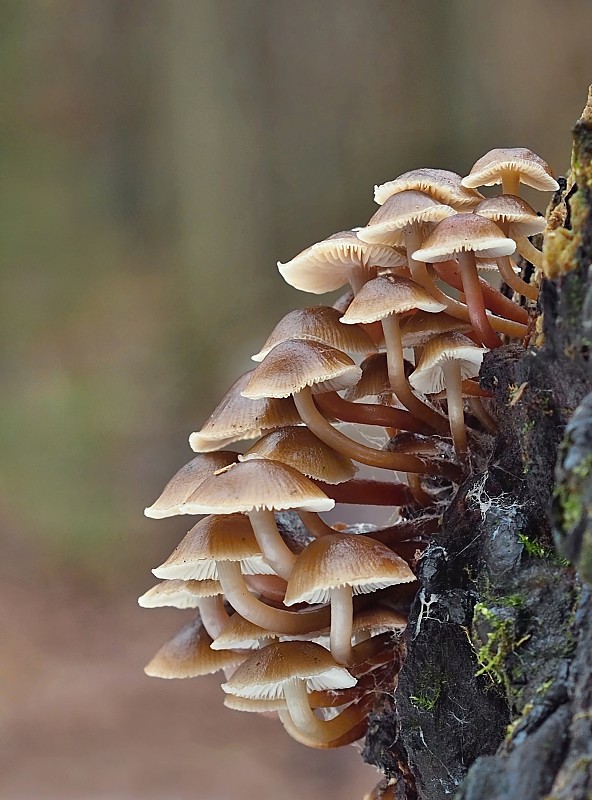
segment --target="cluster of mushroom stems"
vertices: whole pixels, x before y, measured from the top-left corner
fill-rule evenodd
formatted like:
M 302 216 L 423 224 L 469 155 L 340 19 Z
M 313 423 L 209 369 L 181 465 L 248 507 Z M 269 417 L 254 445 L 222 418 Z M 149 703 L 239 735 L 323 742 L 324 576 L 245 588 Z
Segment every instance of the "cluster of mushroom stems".
M 545 231 L 545 222 L 519 194 L 521 183 L 546 192 L 559 188 L 548 165 L 528 149 L 510 148 L 489 151 L 464 178 L 443 169 L 416 169 L 374 188 L 378 209 L 365 226 L 331 235 L 278 267 L 286 282 L 298 289 L 319 295 L 350 286 L 334 305 L 297 309 L 282 318 L 254 359 L 258 366 L 239 377 L 189 445 L 198 455 L 176 473 L 145 514 L 153 519 L 185 514 L 201 516 L 167 560 L 152 572 L 162 581 L 139 598 L 140 605 L 198 609 L 198 615 L 158 651 L 145 672 L 162 678 L 184 678 L 225 671 L 225 705 L 238 710 L 277 714 L 290 736 L 311 747 L 337 747 L 363 737 L 374 691 L 388 671 L 390 683 L 404 654 L 403 632 L 416 587 L 415 567 L 438 524 L 438 518 L 496 425 L 490 398 L 476 380 L 484 354 L 510 340 L 524 341 L 535 309 L 538 287 L 522 279 L 517 266 L 518 255 L 538 269 L 543 255 L 527 238 Z M 362 525 L 329 524 L 321 515 L 338 504 L 361 506 Z M 397 508 L 397 521 L 383 529 L 372 524 L 371 506 Z M 510 298 L 481 276 L 496 271 L 514 296 Z M 501 183 L 503 193 L 485 197 L 476 189 Z M 226 447 L 255 438 L 255 444 L 238 452 Z

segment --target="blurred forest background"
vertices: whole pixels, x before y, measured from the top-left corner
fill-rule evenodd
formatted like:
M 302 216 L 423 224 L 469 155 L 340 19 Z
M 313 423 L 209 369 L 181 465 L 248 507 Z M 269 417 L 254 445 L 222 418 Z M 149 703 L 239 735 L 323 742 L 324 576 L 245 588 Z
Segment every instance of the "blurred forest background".
M 365 222 L 373 211 L 372 186 L 417 166 L 438 166 L 464 173 L 491 146 L 527 146 L 544 156 L 560 175 L 569 167 L 570 128 L 582 108 L 592 76 L 592 5 L 586 0 L 499 0 L 495 4 L 466 0 L 124 0 L 4 0 L 0 5 L 1 312 L 3 389 L 0 395 L 0 631 L 0 798 L 146 798 L 264 800 L 278 796 L 358 800 L 379 778 L 351 748 L 331 753 L 310 752 L 280 736 L 272 722 L 222 710 L 217 681 L 161 682 L 144 677 L 141 667 L 185 619 L 181 612 L 138 610 L 134 598 L 152 584 L 150 572 L 189 527 L 180 519 L 156 523 L 141 516 L 172 473 L 192 456 L 186 442 L 287 309 L 316 301 L 285 286 L 274 267 L 321 237 Z M 232 783 L 226 758 L 236 757 Z

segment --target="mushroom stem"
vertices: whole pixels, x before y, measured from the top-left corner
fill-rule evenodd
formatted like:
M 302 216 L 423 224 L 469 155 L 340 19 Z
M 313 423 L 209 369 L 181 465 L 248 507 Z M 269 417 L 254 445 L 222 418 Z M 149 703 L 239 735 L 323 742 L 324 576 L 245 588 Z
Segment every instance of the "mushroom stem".
M 458 256 L 464 292 L 466 296 L 470 319 L 473 327 L 486 347 L 494 349 L 503 344 L 491 326 L 487 317 L 475 261 L 474 252 L 460 252 Z
M 249 592 L 244 580 L 240 567 L 236 562 L 218 561 L 217 565 L 219 577 L 227 600 L 236 611 L 249 621 L 259 626 L 278 633 L 293 634 L 309 633 L 328 626 L 331 618 L 330 608 L 323 608 L 310 611 L 296 612 L 273 608 L 261 602 Z
M 363 505 L 388 506 L 399 506 L 412 505 L 414 500 L 413 494 L 405 484 L 388 481 L 357 479 L 338 484 L 329 484 L 319 481 L 315 481 L 316 485 L 326 494 L 337 503 Z
M 526 236 L 517 236 L 515 239 L 518 251 L 522 257 L 539 269 L 543 269 L 543 253 L 532 244 Z
M 411 473 L 408 473 L 407 480 L 408 478 L 409 487 L 415 500 L 419 506 L 425 507 L 434 504 L 434 499 L 423 489 L 419 475 Z
M 462 476 L 462 472 L 457 465 L 443 462 L 424 461 L 412 455 L 403 454 L 374 449 L 356 442 L 334 428 L 323 416 L 316 407 L 310 387 L 306 387 L 294 395 L 294 402 L 303 421 L 316 436 L 339 452 L 358 462 L 384 469 L 435 475 L 446 477 L 455 482 L 459 482 Z
M 365 702 L 349 707 L 359 709 L 357 716 L 358 722 L 351 722 L 352 726 L 343 734 L 335 739 L 328 741 L 320 741 L 317 739 L 305 736 L 295 725 L 291 718 L 288 710 L 282 708 L 277 712 L 282 724 L 288 735 L 296 741 L 306 746 L 318 749 L 326 749 L 335 748 L 351 744 L 364 736 L 367 728 L 367 718 L 370 708 L 370 702 Z
M 352 646 L 351 642 L 353 618 L 353 594 L 351 586 L 343 585 L 331 589 L 331 616 L 330 649 L 333 656 L 339 664 L 349 664 L 352 660 Z
M 350 706 L 336 717 L 328 721 L 323 721 L 316 717 L 310 706 L 305 681 L 297 677 L 285 683 L 284 692 L 289 714 L 297 730 L 306 737 L 319 744 L 332 741 L 342 736 L 352 729 L 366 715 L 366 710 L 357 706 Z M 280 711 L 280 719 L 283 713 Z
M 386 349 L 388 374 L 391 386 L 400 402 L 416 417 L 422 420 L 432 427 L 440 435 L 447 436 L 449 432 L 449 427 L 446 419 L 415 396 L 408 383 L 405 374 L 402 342 L 398 317 L 395 313 L 390 315 L 382 320 Z
M 216 596 L 200 598 L 198 605 L 202 624 L 205 629 L 212 639 L 217 638 L 225 624 L 229 621 L 229 616 L 224 607 L 224 599 L 223 595 L 216 595 Z
M 518 171 L 508 170 L 502 171 L 502 193 L 506 195 L 508 194 L 512 195 L 519 196 L 520 174 Z
M 298 515 L 310 534 L 316 538 L 335 533 L 334 529 L 322 520 L 322 519 L 316 512 L 300 511 L 299 510 Z
M 418 261 L 413 258 L 413 253 L 422 248 L 422 238 L 420 224 L 413 224 L 405 227 L 405 244 L 409 266 L 413 280 L 417 283 L 427 288 L 430 281 L 429 275 L 425 263 Z
M 407 411 L 390 406 L 378 404 L 350 402 L 345 400 L 334 391 L 317 395 L 317 402 L 320 409 L 328 416 L 347 422 L 358 424 L 365 424 L 406 430 L 419 433 L 432 433 L 433 429 L 424 422 L 417 419 Z
M 472 414 L 476 417 L 485 429 L 487 431 L 492 434 L 496 434 L 498 430 L 498 426 L 496 421 L 488 412 L 483 405 L 479 397 L 470 397 L 468 400 L 468 404 Z
M 467 440 L 464 416 L 464 409 L 462 393 L 460 363 L 455 360 L 449 360 L 444 362 L 442 367 L 444 375 L 446 387 L 448 410 L 452 434 L 455 450 L 462 460 L 466 459 L 467 447 Z
M 246 585 L 258 594 L 268 600 L 282 603 L 284 599 L 287 586 L 286 580 L 274 575 L 243 575 Z
M 510 260 L 508 256 L 497 259 L 500 274 L 502 278 L 509 287 L 519 294 L 532 300 L 536 301 L 538 297 L 538 291 L 536 287 L 526 282 L 515 273 Z
M 296 557 L 288 547 L 279 533 L 273 512 L 269 510 L 249 510 L 248 515 L 256 539 L 264 557 L 277 574 L 286 579 L 290 576 Z

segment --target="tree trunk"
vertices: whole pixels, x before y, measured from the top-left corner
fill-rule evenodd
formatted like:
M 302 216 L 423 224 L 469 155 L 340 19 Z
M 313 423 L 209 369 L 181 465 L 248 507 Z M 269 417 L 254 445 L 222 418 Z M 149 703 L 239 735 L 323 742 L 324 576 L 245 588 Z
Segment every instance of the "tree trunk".
M 539 304 L 541 316 L 529 348 L 514 343 L 487 354 L 481 371 L 480 384 L 494 393 L 500 430 L 487 464 L 465 482 L 445 514 L 443 526 L 420 563 L 420 589 L 413 606 L 406 635 L 407 656 L 402 669 L 376 699 L 363 757 L 385 773 L 386 780 L 373 796 L 406 800 L 436 800 L 453 796 L 462 800 L 588 800 L 592 795 L 592 597 L 588 581 L 592 583 L 592 405 L 590 351 L 592 344 L 592 107 L 590 100 L 575 128 L 572 173 L 553 200 L 548 214 L 551 231 L 545 238 L 546 267 Z

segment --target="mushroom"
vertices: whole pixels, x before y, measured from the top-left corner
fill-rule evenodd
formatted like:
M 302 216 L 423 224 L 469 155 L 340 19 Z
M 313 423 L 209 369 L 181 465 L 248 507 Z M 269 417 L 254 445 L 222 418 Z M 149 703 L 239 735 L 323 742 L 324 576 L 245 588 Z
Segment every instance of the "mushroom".
M 379 267 L 397 267 L 405 264 L 405 258 L 394 249 L 384 245 L 370 245 L 360 240 L 353 231 L 344 231 L 331 235 L 326 239 L 309 247 L 285 264 L 278 262 L 278 270 L 288 284 L 298 289 L 315 294 L 319 294 L 339 289 L 348 282 L 355 294 L 367 280 L 375 276 Z
M 477 190 L 463 187 L 461 176 L 456 173 L 447 170 L 428 168 L 419 168 L 402 174 L 393 180 L 374 187 L 374 199 L 379 205 L 383 205 L 390 196 L 408 190 L 415 190 L 428 195 L 434 199 L 459 211 L 470 211 L 483 197 Z
M 352 659 L 353 594 L 371 592 L 384 587 L 414 581 L 415 576 L 406 563 L 387 547 L 363 535 L 333 533 L 312 541 L 302 552 L 297 559 L 289 580 L 284 603 L 288 606 L 298 603 L 322 603 L 331 602 L 331 651 L 336 661 L 348 664 Z
M 473 377 L 478 374 L 486 348 L 476 346 L 470 339 L 459 333 L 451 333 L 432 338 L 425 346 L 422 357 L 416 369 L 410 377 L 411 384 L 418 390 L 428 394 L 439 392 L 445 388 L 447 396 L 449 418 L 456 452 L 462 458 L 466 457 L 467 444 L 462 393 L 462 379 Z
M 171 606 L 178 608 L 198 608 L 203 626 L 212 638 L 216 638 L 228 620 L 228 615 L 224 608 L 223 590 L 221 584 L 215 580 L 165 580 L 150 589 L 138 599 L 138 604 L 145 608 L 151 608 Z
M 468 176 L 462 178 L 462 185 L 467 188 L 476 188 L 480 186 L 490 186 L 501 183 L 503 194 L 518 195 L 520 182 L 541 191 L 557 191 L 559 186 L 548 164 L 531 150 L 524 148 L 497 148 L 491 150 L 475 162 Z
M 475 261 L 476 256 L 496 258 L 512 254 L 516 246 L 512 240 L 504 236 L 496 224 L 476 214 L 461 213 L 440 223 L 424 243 L 421 249 L 414 253 L 414 257 L 428 263 L 447 261 L 457 256 L 460 265 L 463 287 L 472 324 L 483 344 L 490 348 L 501 346 L 501 341 L 493 329 L 487 317 Z

